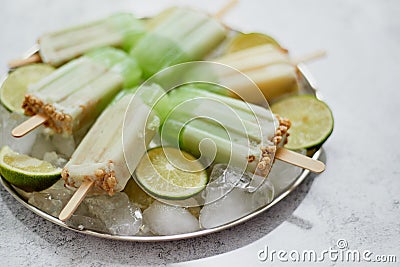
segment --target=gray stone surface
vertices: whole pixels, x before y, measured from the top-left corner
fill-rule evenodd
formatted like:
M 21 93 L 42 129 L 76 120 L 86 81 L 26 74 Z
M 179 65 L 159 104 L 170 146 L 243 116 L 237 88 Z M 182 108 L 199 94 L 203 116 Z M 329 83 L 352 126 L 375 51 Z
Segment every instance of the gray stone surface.
M 400 143 L 397 139 L 400 129 L 398 115 L 400 93 L 399 89 L 400 55 L 400 2 L 395 0 L 352 0 L 320 1 L 316 0 L 282 1 L 243 0 L 225 19 L 227 24 L 248 31 L 262 31 L 277 37 L 296 56 L 322 48 L 328 51 L 329 57 L 309 65 L 327 102 L 332 108 L 335 118 L 335 131 L 325 146 L 326 172 L 318 176 L 311 176 L 288 197 L 269 211 L 248 222 L 223 232 L 195 239 L 161 243 L 133 243 L 104 240 L 87 236 L 63 229 L 46 221 L 27 210 L 9 195 L 4 189 L 0 187 L 0 250 L 1 266 L 63 266 L 78 265 L 82 266 L 157 265 L 184 262 L 185 266 L 194 266 L 230 264 L 236 266 L 263 264 L 257 260 L 257 252 L 266 245 L 271 249 L 299 250 L 308 249 L 319 251 L 333 247 L 340 238 L 346 239 L 351 249 L 368 249 L 377 254 L 395 254 L 400 263 L 400 174 L 399 170 L 400 152 Z M 211 12 L 216 10 L 226 1 L 155 1 L 103 0 L 77 1 L 73 0 L 53 1 L 3 0 L 0 12 L 0 31 L 2 35 L 0 45 L 0 71 L 5 74 L 7 61 L 18 56 L 33 44 L 41 33 L 79 22 L 100 17 L 117 10 L 134 10 L 139 15 L 151 15 L 174 2 L 201 7 Z M 335 265 L 327 260 L 327 265 Z

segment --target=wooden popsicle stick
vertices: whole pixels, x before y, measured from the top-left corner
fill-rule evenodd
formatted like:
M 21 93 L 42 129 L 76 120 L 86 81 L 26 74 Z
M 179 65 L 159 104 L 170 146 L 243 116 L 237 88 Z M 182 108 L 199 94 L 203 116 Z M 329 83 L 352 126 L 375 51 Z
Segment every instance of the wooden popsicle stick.
M 45 116 L 40 114 L 38 114 L 31 117 L 27 120 L 16 127 L 12 130 L 12 135 L 17 138 L 19 138 L 25 135 L 38 127 L 44 123 L 48 120 L 48 117 Z
M 24 59 L 19 59 L 13 60 L 9 62 L 8 63 L 8 67 L 12 69 L 13 68 L 15 68 L 23 66 L 29 64 L 42 62 L 42 60 L 39 54 L 37 52 L 29 57 Z
M 217 12 L 213 15 L 214 18 L 219 20 L 229 12 L 239 1 L 240 0 L 231 0 Z
M 89 191 L 93 187 L 94 183 L 93 181 L 84 181 L 74 194 L 66 205 L 61 212 L 59 216 L 59 219 L 64 222 L 70 218 L 79 206 L 86 196 Z
M 325 165 L 323 162 L 319 161 L 298 153 L 279 147 L 281 148 L 277 148 L 277 150 L 275 154 L 275 158 L 293 165 L 309 170 L 312 172 L 316 173 L 320 173 L 324 171 L 325 169 Z
M 307 54 L 300 57 L 296 58 L 292 60 L 291 59 L 292 64 L 296 66 L 297 65 L 301 63 L 305 63 L 308 62 L 325 57 L 327 54 L 328 53 L 324 50 L 320 50 L 316 51 L 312 52 L 314 53 Z

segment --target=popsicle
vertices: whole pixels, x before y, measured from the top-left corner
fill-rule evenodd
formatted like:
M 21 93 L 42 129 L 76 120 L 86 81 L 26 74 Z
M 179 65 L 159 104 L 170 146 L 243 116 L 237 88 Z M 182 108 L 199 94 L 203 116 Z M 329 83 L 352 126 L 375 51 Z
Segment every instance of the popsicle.
M 133 48 L 130 53 L 133 57 L 137 59 L 143 71 L 146 79 L 164 68 L 180 63 L 202 59 L 225 38 L 227 32 L 223 25 L 216 19 L 209 16 L 201 12 L 183 8 L 176 8 L 168 11 L 163 17 L 161 23 L 159 23 L 143 36 Z
M 169 93 L 170 100 L 175 109 L 169 113 L 162 127 L 161 134 L 161 140 L 173 146 L 177 146 L 199 158 L 206 166 L 212 163 L 224 163 L 243 170 L 252 172 L 263 177 L 267 176 L 275 158 L 282 159 L 290 163 L 313 170 L 317 172 L 323 170 L 323 163 L 315 162 L 299 154 L 295 155 L 281 148 L 287 140 L 287 132 L 291 125 L 290 121 L 273 114 L 266 108 L 245 102 L 198 88 L 192 85 L 186 85 L 174 90 Z
M 85 24 L 50 33 L 45 34 L 39 38 L 39 53 L 29 59 L 36 61 L 41 61 L 55 66 L 59 66 L 96 48 L 111 46 L 121 48 L 127 51 L 142 37 L 146 30 L 143 21 L 139 20 L 129 13 L 118 13 L 100 20 Z M 23 59 L 22 61 L 10 62 L 10 67 L 16 67 L 24 63 Z
M 109 47 L 107 48 L 100 48 L 66 64 L 58 69 L 50 75 L 30 87 L 22 105 L 27 116 L 35 116 L 30 119 L 37 119 L 56 133 L 71 134 L 80 131 L 85 132 L 101 112 L 119 91 L 124 87 L 130 87 L 139 83 L 141 75 L 141 71 L 135 60 L 131 58 L 122 51 L 114 48 Z M 27 132 L 23 130 L 32 130 L 36 125 L 32 125 L 32 121 L 29 120 L 14 129 L 13 135 L 19 137 Z
M 242 74 L 246 75 L 259 87 L 267 100 L 275 99 L 286 94 L 294 93 L 298 91 L 298 87 L 297 68 L 292 62 L 287 52 L 272 44 L 261 45 L 235 52 L 216 59 L 213 61 L 227 65 L 241 72 L 241 74 L 229 68 L 219 68 L 224 72 L 218 73 L 221 83 L 229 87 L 234 87 L 236 92 L 240 95 L 246 94 L 246 84 L 242 78 Z
M 140 89 L 135 95 L 130 92 L 119 95 L 100 116 L 84 138 L 61 173 L 66 185 L 79 188 L 73 198 L 79 197 L 83 199 L 84 195 L 90 190 L 94 193 L 100 193 L 112 195 L 116 192 L 123 190 L 150 142 L 157 131 L 168 104 L 165 98 L 153 108 L 154 104 L 165 93 L 163 89 L 156 84 L 152 84 Z M 65 207 L 64 211 L 60 215 L 60 219 L 65 220 L 73 211 L 77 206 L 72 198 L 70 204 Z

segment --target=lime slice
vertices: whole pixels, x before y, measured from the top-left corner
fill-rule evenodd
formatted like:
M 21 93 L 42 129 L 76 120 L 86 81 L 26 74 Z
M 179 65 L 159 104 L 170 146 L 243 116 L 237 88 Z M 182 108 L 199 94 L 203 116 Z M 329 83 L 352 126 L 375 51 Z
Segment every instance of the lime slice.
M 61 169 L 53 166 L 48 162 L 40 160 L 12 151 L 7 145 L 0 150 L 0 173 L 7 181 L 15 186 L 28 192 L 44 190 L 52 185 L 60 179 L 61 175 Z
M 195 157 L 188 153 L 172 147 L 158 147 L 150 150 L 142 158 L 135 172 L 136 180 L 141 187 L 149 194 L 155 197 L 167 199 L 186 199 L 198 193 L 204 189 L 208 181 L 208 176 L 202 165 L 197 161 Z M 184 170 L 200 170 L 193 172 Z M 184 161 L 180 159 L 187 159 Z
M 54 71 L 53 67 L 49 65 L 39 63 L 41 64 L 34 64 L 21 67 L 10 73 L 2 85 L 0 92 L 0 99 L 3 105 L 10 111 L 16 112 L 23 113 L 23 109 L 21 107 L 24 97 L 30 84 L 34 84 Z
M 321 144 L 329 137 L 333 130 L 334 121 L 330 108 L 323 102 L 310 95 L 302 95 L 298 96 L 294 96 L 286 98 L 272 105 L 271 109 L 274 113 L 291 120 L 292 125 L 289 131 L 290 135 L 288 142 L 285 146 L 286 148 L 294 150 L 304 148 L 309 148 L 317 146 Z
M 226 53 L 231 53 L 239 51 L 245 49 L 261 45 L 271 44 L 277 46 L 277 47 L 281 47 L 277 41 L 275 39 L 268 35 L 260 33 L 243 33 L 236 35 L 229 44 L 227 48 L 226 49 Z

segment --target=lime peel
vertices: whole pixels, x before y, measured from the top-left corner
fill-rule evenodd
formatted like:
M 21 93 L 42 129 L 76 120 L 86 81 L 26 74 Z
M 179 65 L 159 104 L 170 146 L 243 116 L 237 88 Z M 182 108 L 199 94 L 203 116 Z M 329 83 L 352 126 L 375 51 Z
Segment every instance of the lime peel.
M 271 109 L 274 113 L 287 118 L 293 123 L 289 131 L 290 135 L 288 142 L 285 147 L 292 150 L 315 147 L 320 145 L 327 140 L 333 130 L 334 122 L 333 116 L 331 111 L 327 104 L 311 95 L 300 95 L 286 98 L 278 102 L 274 103 L 271 107 Z
M 37 82 L 47 76 L 54 71 L 54 67 L 47 64 L 41 63 L 36 64 L 32 64 L 21 67 L 10 73 L 5 80 L 2 85 L 0 91 L 0 100 L 4 107 L 9 111 L 14 112 L 23 113 L 23 109 L 21 107 L 24 97 L 28 89 L 29 85 Z
M 254 32 L 252 33 L 239 33 L 238 35 L 234 36 L 230 43 L 229 44 L 226 49 L 226 54 L 233 53 L 242 50 L 261 45 L 271 44 L 279 48 L 281 48 L 280 44 L 273 38 L 271 36 L 261 33 Z
M 48 162 L 17 153 L 11 150 L 7 145 L 0 150 L 0 173 L 7 181 L 15 186 L 28 192 L 37 191 L 41 191 L 49 187 L 59 180 L 61 176 L 61 169 L 53 166 Z

